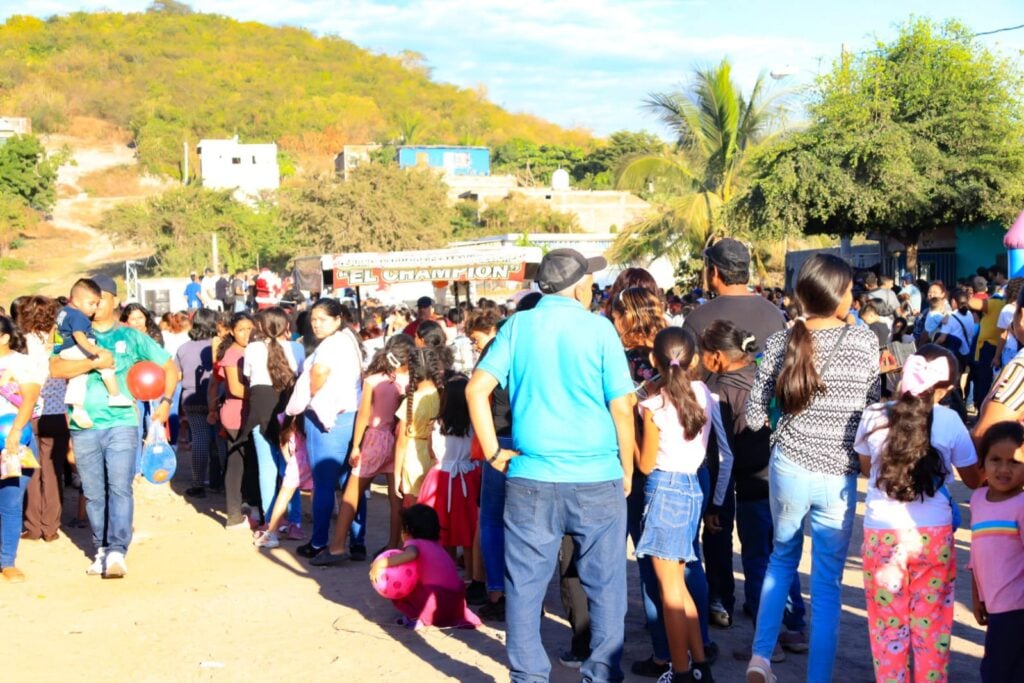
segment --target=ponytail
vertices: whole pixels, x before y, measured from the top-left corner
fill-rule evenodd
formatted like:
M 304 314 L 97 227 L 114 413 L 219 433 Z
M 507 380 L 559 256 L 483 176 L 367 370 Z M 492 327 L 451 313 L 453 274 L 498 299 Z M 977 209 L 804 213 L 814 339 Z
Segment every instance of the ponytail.
M 655 336 L 653 352 L 655 364 L 665 381 L 662 391 L 667 400 L 676 408 L 678 418 L 687 440 L 692 440 L 700 433 L 707 421 L 705 409 L 699 403 L 691 385 L 692 379 L 691 368 L 698 349 L 696 340 L 692 333 L 682 328 L 669 327 L 662 330 Z
M 806 408 L 817 393 L 824 391 L 825 387 L 816 367 L 813 338 L 803 319 L 798 318 L 791 329 L 788 339 L 783 364 L 776 383 L 776 395 L 783 413 L 790 415 L 797 415 Z
M 776 381 L 776 395 L 783 413 L 794 416 L 805 410 L 817 394 L 825 390 L 825 386 L 815 364 L 815 350 L 813 337 L 803 317 L 797 317 L 791 329 L 781 370 Z M 843 259 L 831 254 L 816 254 L 805 262 L 800 271 L 795 289 L 796 299 L 804 316 L 816 318 L 835 317 L 852 283 L 852 269 Z

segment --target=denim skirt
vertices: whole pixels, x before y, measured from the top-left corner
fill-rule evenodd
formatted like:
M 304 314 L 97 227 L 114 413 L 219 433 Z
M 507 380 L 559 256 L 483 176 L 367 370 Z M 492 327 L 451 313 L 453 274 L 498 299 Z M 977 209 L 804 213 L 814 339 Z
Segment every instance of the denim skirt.
M 655 470 L 648 477 L 645 485 L 641 535 L 635 551 L 637 557 L 647 556 L 690 563 L 698 558 L 694 554 L 694 540 L 698 532 L 703 500 L 703 496 L 696 473 L 684 473 Z

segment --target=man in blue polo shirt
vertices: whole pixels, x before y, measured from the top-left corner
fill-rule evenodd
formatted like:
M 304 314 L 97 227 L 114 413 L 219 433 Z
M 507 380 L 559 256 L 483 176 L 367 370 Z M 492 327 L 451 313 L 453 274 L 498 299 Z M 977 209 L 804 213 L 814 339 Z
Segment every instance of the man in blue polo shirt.
M 585 681 L 620 681 L 626 605 L 626 496 L 632 475 L 635 440 L 632 401 L 633 386 L 620 339 L 608 319 L 588 313 L 592 297 L 592 273 L 607 266 L 603 258 L 587 259 L 573 249 L 557 249 L 544 256 L 535 279 L 544 296 L 533 310 L 518 313 L 505 323 L 468 383 L 467 394 L 473 425 L 486 457 L 498 470 L 507 467 L 505 529 L 507 649 L 512 681 L 548 680 L 551 665 L 539 637 L 542 605 L 564 534 L 573 538 L 579 576 L 588 598 L 591 618 L 591 655 L 580 670 Z M 513 420 L 513 450 L 500 449 L 489 407 L 489 395 L 499 384 L 509 391 Z

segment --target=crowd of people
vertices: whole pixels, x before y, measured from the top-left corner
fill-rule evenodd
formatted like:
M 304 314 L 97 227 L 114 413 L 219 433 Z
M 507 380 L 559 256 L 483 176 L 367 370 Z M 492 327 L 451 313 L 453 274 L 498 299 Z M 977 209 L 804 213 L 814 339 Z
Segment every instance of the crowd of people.
M 1024 280 L 995 267 L 956 285 L 856 272 L 838 256 L 815 254 L 801 268 L 792 291 L 752 288 L 748 247 L 727 237 L 705 251 L 704 289 L 665 293 L 645 269 L 628 268 L 603 291 L 592 280 L 606 262 L 561 248 L 544 255 L 533 287 L 503 305 L 485 299 L 452 307 L 441 317 L 426 296 L 410 311 L 372 307 L 359 316 L 335 298 L 281 299 L 293 286 L 280 281 L 264 298 L 238 277 L 226 282 L 230 303 L 193 275 L 189 310 L 156 317 L 139 304 L 119 305 L 115 282 L 103 276 L 77 281 L 67 299 L 21 296 L 0 319 L 0 414 L 14 414 L 4 452 L 29 448 L 40 467 L 0 481 L 0 567 L 7 582 L 26 580 L 15 564 L 19 540 L 58 539 L 65 480 L 79 486 L 96 552 L 86 572 L 112 579 L 127 575 L 133 511 L 132 487 L 142 443 L 158 431 L 191 454 L 186 497 L 222 494 L 224 527 L 250 534 L 261 550 L 295 541 L 294 553 L 325 569 L 366 561 L 376 583 L 392 568 L 417 563 L 420 586 L 394 603 L 405 626 L 475 627 L 483 620 L 504 625 L 512 681 L 548 680 L 551 665 L 539 635 L 544 596 L 556 572 L 573 637 L 558 659 L 589 681 L 621 681 L 629 549 L 636 560 L 651 654 L 629 666 L 634 674 L 668 682 L 713 680 L 719 649 L 711 628 L 730 628 L 740 612 L 756 622 L 754 641 L 731 656 L 747 659 L 747 683 L 774 682 L 772 666 L 790 653 L 807 654 L 807 681 L 830 681 L 840 640 L 841 578 L 855 524 L 863 524 L 864 602 L 877 681 L 947 681 L 957 572 L 954 532 L 962 520 L 949 486 L 956 475 L 970 489 L 972 611 L 986 631 L 982 681 L 1018 681 L 1024 662 L 1016 637 L 1024 625 L 1024 387 Z M 129 397 L 127 372 L 143 359 L 165 368 L 164 395 L 147 403 Z M 387 485 L 388 519 L 368 519 L 366 492 L 381 478 Z M 798 570 L 807 527 L 811 546 L 809 620 Z M 385 545 L 367 552 L 367 527 L 387 528 Z M 858 476 L 868 478 L 863 522 L 855 516 Z M 734 531 L 744 576 L 740 601 L 733 578 Z M 311 524 L 303 517 L 302 492 L 311 494 Z

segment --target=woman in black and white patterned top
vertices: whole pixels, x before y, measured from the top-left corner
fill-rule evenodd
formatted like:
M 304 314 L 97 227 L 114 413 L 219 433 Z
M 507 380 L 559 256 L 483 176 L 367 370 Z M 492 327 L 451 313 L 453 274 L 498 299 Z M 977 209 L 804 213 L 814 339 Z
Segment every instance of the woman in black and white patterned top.
M 820 254 L 810 258 L 800 270 L 795 292 L 803 314 L 790 329 L 770 336 L 746 409 L 748 424 L 767 424 L 770 402 L 776 398 L 782 414 L 773 434 L 769 484 L 774 527 L 774 545 L 763 587 L 748 681 L 774 681 L 769 660 L 777 639 L 788 590 L 800 560 L 805 518 L 810 517 L 813 565 L 811 578 L 812 612 L 808 681 L 830 681 L 838 639 L 841 578 L 852 530 L 856 499 L 857 457 L 852 447 L 863 409 L 880 398 L 877 336 L 866 326 L 847 326 L 845 320 L 852 302 L 852 269 L 836 255 Z

